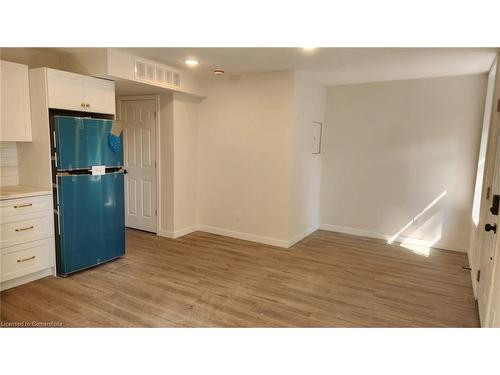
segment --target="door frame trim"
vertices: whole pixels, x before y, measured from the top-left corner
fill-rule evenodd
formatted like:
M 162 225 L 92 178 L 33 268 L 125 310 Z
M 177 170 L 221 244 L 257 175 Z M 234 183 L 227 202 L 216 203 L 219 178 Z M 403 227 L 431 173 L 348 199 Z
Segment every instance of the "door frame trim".
M 489 75 L 494 68 L 495 73 L 495 77 L 493 81 L 493 90 L 491 106 L 491 115 L 489 120 L 490 124 L 486 149 L 484 171 L 482 184 L 481 199 L 478 225 L 475 230 L 471 231 L 471 236 L 476 236 L 474 243 L 470 242 L 474 249 L 473 251 L 470 245 L 468 253 L 469 262 L 472 268 L 471 277 L 472 285 L 478 308 L 479 310 L 479 296 L 481 285 L 476 281 L 477 271 L 481 269 L 481 260 L 485 249 L 483 247 L 484 232 L 484 227 L 487 217 L 487 213 L 490 207 L 490 202 L 485 199 L 486 192 L 489 185 L 493 184 L 493 177 L 496 154 L 498 152 L 496 135 L 500 130 L 500 117 L 497 108 L 497 103 L 500 98 L 500 62 L 497 55 L 491 66 Z M 491 286 L 486 303 L 485 322 L 481 321 L 481 327 L 488 327 L 490 323 L 491 306 L 494 284 L 496 263 L 496 259 L 500 254 L 500 239 L 497 235 L 492 245 L 495 258 L 491 276 Z M 483 282 L 485 275 L 480 275 Z M 500 222 L 498 218 L 496 222 Z M 473 257 L 471 259 L 471 251 Z
M 500 233 L 496 235 L 492 245 L 493 261 L 491 275 L 491 284 L 488 293 L 485 309 L 486 309 L 484 322 L 481 321 L 481 327 L 492 327 L 492 307 L 495 285 L 495 279 L 500 276 L 500 275 L 497 275 L 497 268 L 498 258 L 500 255 Z M 500 117 L 497 115 L 496 121 L 490 134 L 493 141 L 491 146 L 495 148 L 491 153 L 491 158 L 489 168 L 491 183 L 493 185 L 495 172 L 496 160 L 500 151 L 500 147 L 497 147 L 500 142 Z M 482 232 L 481 239 L 481 250 L 480 257 L 485 249 L 483 249 L 483 244 L 482 239 L 485 234 L 484 227 L 487 217 L 487 213 L 486 213 L 480 226 Z M 495 224 L 500 225 L 500 216 L 497 216 Z M 489 211 L 490 205 L 488 204 L 484 209 Z M 480 258 L 478 268 L 481 266 L 481 258 Z M 479 291 L 480 285 L 478 285 L 478 293 Z M 479 307 L 479 299 L 478 301 L 478 309 Z M 497 97 L 496 103 L 499 99 Z
M 117 106 L 116 115 L 117 121 L 120 121 L 119 114 L 121 114 L 121 110 L 122 102 L 131 101 L 154 100 L 156 108 L 155 126 L 156 136 L 155 149 L 156 167 L 155 169 L 156 181 L 156 234 L 160 233 L 162 212 L 161 211 L 161 191 L 160 187 L 161 175 L 160 146 L 160 95 L 136 95 L 128 96 L 116 96 Z
M 481 284 L 476 281 L 477 270 L 481 270 L 483 253 L 486 250 L 483 245 L 484 236 L 485 236 L 484 226 L 487 220 L 491 202 L 485 200 L 486 191 L 489 185 L 493 189 L 496 162 L 497 156 L 500 152 L 498 145 L 500 141 L 500 117 L 497 111 L 497 103 L 500 99 L 497 87 L 500 70 L 500 66 L 497 66 L 497 76 L 495 82 L 495 89 L 492 106 L 492 114 L 485 158 L 485 163 L 479 220 L 477 230 L 479 230 L 478 243 L 476 250 L 477 267 L 476 274 L 471 275 L 473 287 L 476 283 L 477 293 L 476 297 L 478 309 L 480 309 L 479 295 L 481 288 Z M 491 314 L 492 304 L 495 286 L 495 279 L 500 276 L 496 274 L 497 266 L 497 259 L 500 255 L 500 235 L 496 235 L 492 243 L 493 263 L 490 278 L 491 285 L 483 308 L 485 309 L 483 322 L 480 320 L 481 327 L 491 327 Z M 500 217 L 496 217 L 496 225 L 500 225 Z M 486 275 L 482 272 L 481 279 L 483 283 Z M 482 313 L 479 313 L 480 318 Z
M 487 163 L 485 170 L 485 185 L 483 190 L 485 191 L 488 185 L 493 185 L 494 179 L 494 169 L 497 156 L 500 150 L 497 146 L 500 141 L 500 119 L 497 119 L 490 132 L 489 136 L 492 142 L 488 143 L 490 159 Z M 491 321 L 491 309 L 493 294 L 495 283 L 495 275 L 497 259 L 499 253 L 500 243 L 499 235 L 496 235 L 492 242 L 493 264 L 491 265 L 490 286 L 485 303 L 484 321 L 479 320 L 481 327 L 490 327 Z M 480 219 L 478 229 L 480 230 L 479 243 L 479 249 L 477 269 L 481 270 L 483 254 L 485 250 L 483 241 L 486 234 L 484 228 L 484 226 L 487 221 L 489 208 L 490 208 L 490 201 L 485 201 L 484 212 L 480 213 Z M 480 300 L 479 302 L 481 288 L 484 283 L 485 274 L 483 270 L 481 277 L 483 284 L 477 283 L 477 298 L 478 310 L 480 307 Z M 498 216 L 496 219 L 497 226 L 500 222 Z M 481 314 L 479 311 L 479 316 L 481 319 Z M 474 280 L 474 275 L 472 275 Z

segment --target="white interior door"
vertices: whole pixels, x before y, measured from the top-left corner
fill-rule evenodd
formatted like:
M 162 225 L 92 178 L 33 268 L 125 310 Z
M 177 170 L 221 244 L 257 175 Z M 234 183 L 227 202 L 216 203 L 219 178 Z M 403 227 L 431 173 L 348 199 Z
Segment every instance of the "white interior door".
M 482 226 L 486 233 L 483 233 L 482 239 L 481 254 L 479 269 L 480 272 L 478 284 L 478 301 L 479 313 L 482 326 L 488 326 L 490 318 L 490 309 L 495 262 L 499 254 L 495 254 L 497 235 L 497 228 L 499 225 L 499 217 L 498 212 L 495 212 L 494 205 L 495 199 L 500 199 L 495 197 L 500 195 L 500 132 L 495 132 L 496 141 L 493 143 L 496 148 L 495 153 L 495 160 L 491 187 L 488 199 L 489 203 L 488 211 L 485 216 L 485 220 Z
M 156 100 L 152 99 L 142 100 L 128 100 L 120 97 L 120 119 L 123 125 L 124 157 L 125 168 L 128 172 L 125 176 L 125 225 L 129 227 L 157 233 L 157 202 L 156 155 Z

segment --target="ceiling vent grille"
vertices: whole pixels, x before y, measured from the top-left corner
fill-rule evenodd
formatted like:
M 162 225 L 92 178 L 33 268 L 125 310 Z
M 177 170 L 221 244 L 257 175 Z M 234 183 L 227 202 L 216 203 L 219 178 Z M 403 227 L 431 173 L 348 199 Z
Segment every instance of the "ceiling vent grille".
M 181 77 L 180 73 L 167 66 L 151 61 L 146 60 L 142 59 L 135 59 L 135 80 L 142 81 L 150 83 L 167 87 L 172 87 L 181 88 Z

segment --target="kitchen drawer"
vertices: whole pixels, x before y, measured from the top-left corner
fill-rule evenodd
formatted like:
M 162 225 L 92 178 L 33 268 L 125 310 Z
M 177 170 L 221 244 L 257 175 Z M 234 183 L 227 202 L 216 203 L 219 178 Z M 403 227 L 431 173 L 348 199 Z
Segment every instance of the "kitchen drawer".
M 3 282 L 49 268 L 54 266 L 54 239 L 52 238 L 27 243 L 19 245 L 13 246 L 7 249 L 3 249 L 2 260 L 2 277 L 1 281 Z
M 51 211 L 43 211 L 37 213 L 18 215 L 13 216 L 3 219 L 1 225 L 1 247 L 4 248 L 31 241 L 54 237 L 53 216 Z
M 52 195 L 46 195 L 44 196 L 38 196 L 23 198 L 9 199 L 1 201 L 0 200 L 0 204 L 2 221 L 3 223 L 4 219 L 15 215 L 26 214 L 30 214 L 35 212 L 46 211 L 52 211 Z

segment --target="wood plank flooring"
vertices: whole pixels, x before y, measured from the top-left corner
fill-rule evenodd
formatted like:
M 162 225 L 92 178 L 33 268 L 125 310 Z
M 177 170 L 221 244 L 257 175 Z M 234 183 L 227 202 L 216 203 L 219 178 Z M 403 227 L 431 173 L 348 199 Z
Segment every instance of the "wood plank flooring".
M 469 272 L 460 269 L 468 263 L 464 253 L 432 249 L 428 257 L 417 254 L 396 244 L 389 245 L 382 241 L 322 231 L 317 231 L 290 249 L 283 249 L 201 232 L 197 232 L 175 240 L 127 229 L 127 255 L 122 259 L 64 278 L 49 277 L 5 291 L 1 293 L 1 319 L 5 322 L 36 321 L 61 323 L 65 327 L 479 327 L 477 306 L 473 296 Z

